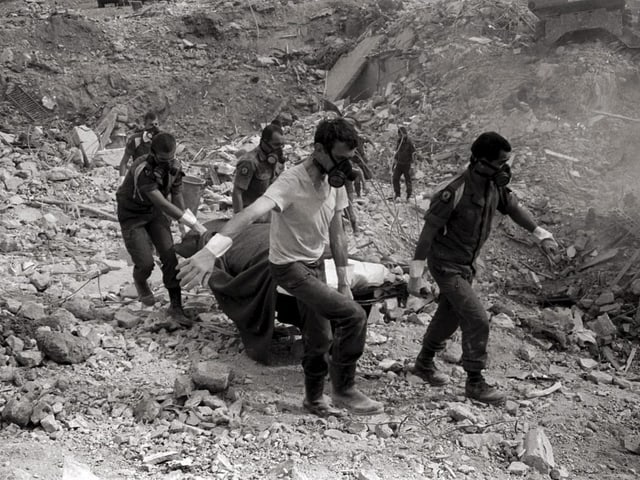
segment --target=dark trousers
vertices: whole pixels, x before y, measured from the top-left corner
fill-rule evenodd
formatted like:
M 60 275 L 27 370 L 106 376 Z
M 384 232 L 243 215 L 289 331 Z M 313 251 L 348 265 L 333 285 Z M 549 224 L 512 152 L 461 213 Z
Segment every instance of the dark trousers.
M 272 275 L 276 283 L 296 298 L 301 318 L 304 349 L 302 364 L 305 376 L 310 379 L 324 378 L 328 372 L 328 353 L 334 367 L 343 369 L 354 368 L 364 349 L 366 336 L 366 314 L 360 305 L 327 285 L 324 268 L 324 262 L 321 260 L 314 264 L 305 264 L 298 262 L 282 265 L 270 264 Z
M 134 280 L 140 282 L 146 281 L 150 276 L 154 267 L 153 246 L 157 251 L 162 264 L 163 282 L 167 289 L 179 288 L 179 282 L 177 278 L 177 259 L 172 238 L 169 219 L 163 215 L 157 215 L 152 218 L 138 221 L 128 221 L 121 225 L 122 234 L 126 248 L 134 264 L 133 273 Z
M 444 349 L 446 342 L 460 326 L 462 332 L 463 368 L 468 372 L 479 372 L 485 368 L 487 357 L 487 347 L 489 335 L 489 319 L 481 302 L 472 288 L 473 273 L 466 274 L 444 271 L 436 265 L 429 264 L 429 270 L 433 278 L 439 286 L 440 292 L 438 307 L 428 327 L 423 339 L 423 346 L 427 351 L 438 352 Z
M 408 200 L 412 194 L 412 185 L 411 168 L 411 164 L 396 164 L 393 171 L 392 181 L 395 195 L 398 198 L 401 194 L 400 180 L 403 175 L 406 184 L 407 196 Z

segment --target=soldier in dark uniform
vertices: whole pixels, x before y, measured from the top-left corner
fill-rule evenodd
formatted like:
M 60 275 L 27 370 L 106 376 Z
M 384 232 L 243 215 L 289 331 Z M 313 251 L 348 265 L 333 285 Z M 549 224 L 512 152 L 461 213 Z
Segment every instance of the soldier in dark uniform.
M 402 126 L 398 128 L 398 138 L 394 160 L 392 180 L 395 195 L 395 199 L 399 199 L 401 195 L 400 179 L 404 176 L 406 187 L 406 197 L 408 201 L 411 197 L 412 193 L 412 169 L 413 161 L 416 155 L 416 151 L 412 141 L 409 139 L 406 127 Z
M 438 308 L 424 336 L 421 348 L 412 371 L 432 385 L 441 386 L 448 382 L 448 377 L 436 369 L 433 356 L 445 347 L 445 343 L 460 326 L 462 333 L 463 367 L 467 373 L 465 392 L 467 397 L 489 404 L 503 403 L 505 396 L 499 390 L 487 384 L 482 375 L 486 363 L 489 332 L 489 320 L 484 307 L 471 286 L 476 271 L 475 261 L 490 232 L 496 210 L 511 217 L 514 222 L 530 232 L 546 254 L 555 252 L 557 245 L 551 233 L 538 226 L 529 211 L 518 203 L 517 199 L 507 186 L 512 176 L 508 162 L 511 147 L 508 141 L 493 131 L 479 136 L 472 145 L 470 164 L 466 170 L 459 174 L 444 188 L 435 194 L 425 217 L 425 223 L 418 242 L 410 270 L 409 293 L 419 295 L 426 258 L 430 272 L 440 289 Z
M 125 246 L 134 264 L 133 275 L 134 283 L 141 302 L 146 305 L 154 305 L 155 298 L 147 282 L 154 267 L 153 246 L 158 253 L 162 264 L 163 282 L 169 293 L 170 301 L 169 316 L 179 324 L 186 325 L 192 323 L 185 317 L 182 307 L 180 283 L 177 278 L 177 261 L 170 226 L 170 218 L 177 220 L 183 225 L 201 234 L 206 232 L 205 227 L 198 223 L 193 213 L 185 207 L 182 192 L 182 178 L 184 174 L 175 158 L 176 142 L 173 136 L 167 133 L 162 132 L 155 135 L 150 145 L 150 153 L 135 160 L 116 194 L 118 219 L 120 223 Z M 167 198 L 171 195 L 171 201 Z
M 276 164 L 283 162 L 283 131 L 279 125 L 271 123 L 263 129 L 258 147 L 239 159 L 236 168 L 232 198 L 234 213 L 238 213 L 251 204 L 263 194 L 276 177 Z
M 151 141 L 154 135 L 159 132 L 159 124 L 157 116 L 154 112 L 147 112 L 144 117 L 144 129 L 132 135 L 128 140 L 126 144 L 124 153 L 119 165 L 120 183 L 122 183 L 127 172 L 130 160 L 134 161 L 138 158 L 149 153 Z

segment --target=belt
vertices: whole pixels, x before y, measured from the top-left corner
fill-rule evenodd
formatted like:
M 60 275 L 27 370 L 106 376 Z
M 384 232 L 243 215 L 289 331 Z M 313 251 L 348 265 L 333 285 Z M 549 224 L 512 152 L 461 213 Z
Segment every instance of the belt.
M 300 262 L 304 265 L 310 268 L 317 268 L 324 265 L 324 261 L 322 258 L 312 262 Z

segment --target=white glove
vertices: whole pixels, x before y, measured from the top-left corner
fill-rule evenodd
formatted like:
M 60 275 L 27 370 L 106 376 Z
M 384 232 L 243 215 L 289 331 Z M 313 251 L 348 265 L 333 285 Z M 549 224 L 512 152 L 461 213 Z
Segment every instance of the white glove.
M 196 218 L 194 214 L 189 210 L 191 209 L 186 209 L 183 214 L 178 221 L 181 224 L 185 226 L 185 233 L 188 233 L 190 229 L 194 227 L 198 223 Z
M 537 245 L 538 244 L 545 240 L 549 239 L 553 240 L 553 236 L 551 232 L 548 231 L 543 228 L 538 226 L 535 229 L 532 233 L 532 234 Z
M 221 234 L 217 233 L 211 238 L 204 248 L 210 252 L 217 258 L 223 256 L 231 247 L 233 243 L 231 238 Z

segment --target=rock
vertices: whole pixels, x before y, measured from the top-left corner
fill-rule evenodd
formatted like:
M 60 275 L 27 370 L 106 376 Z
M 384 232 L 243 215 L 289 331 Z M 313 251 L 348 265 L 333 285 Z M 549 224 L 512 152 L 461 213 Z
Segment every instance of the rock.
M 459 342 L 453 341 L 448 341 L 445 349 L 440 355 L 443 360 L 449 363 L 456 364 L 460 362 L 462 355 L 462 348 Z
M 379 362 L 379 368 L 385 372 L 389 371 L 398 372 L 402 371 L 403 367 L 402 363 L 394 359 L 389 358 L 385 358 Z
M 0 367 L 0 382 L 13 382 L 14 379 L 16 374 L 16 368 L 11 366 L 4 366 Z
M 599 295 L 596 299 L 595 301 L 595 305 L 600 306 L 610 304 L 614 302 L 615 301 L 615 297 L 613 293 L 614 292 L 607 291 L 609 292 L 604 292 Z
M 599 316 L 595 321 L 588 323 L 587 327 L 594 332 L 595 332 L 598 337 L 609 337 L 617 334 L 617 328 L 612 322 L 608 314 L 604 313 L 604 314 Z
M 581 368 L 585 370 L 591 370 L 597 367 L 599 363 L 595 360 L 590 358 L 578 358 L 578 363 Z
M 11 349 L 11 352 L 15 354 L 16 353 L 22 351 L 24 348 L 24 342 L 19 338 L 14 335 L 10 335 L 10 336 L 6 338 L 5 342 L 7 346 Z
M 79 173 L 75 170 L 65 167 L 55 167 L 47 172 L 46 176 L 47 180 L 54 182 L 59 181 L 65 181 L 70 180 L 79 176 Z
M 636 279 L 631 283 L 630 288 L 632 293 L 637 296 L 640 296 L 640 278 L 638 279 Z
M 174 384 L 174 398 L 179 399 L 189 396 L 193 390 L 193 384 L 190 377 L 187 375 L 180 375 L 175 379 Z
M 50 332 L 39 332 L 37 336 L 37 341 L 38 347 L 47 357 L 56 362 L 62 364 L 75 364 L 83 362 L 92 355 L 94 348 L 89 340 L 85 338 L 77 337 L 65 332 Z
M 30 280 L 31 284 L 35 286 L 38 291 L 41 292 L 45 291 L 49 286 L 51 282 L 51 276 L 47 271 L 42 273 L 36 273 L 31 276 Z
M 388 424 L 384 423 L 380 423 L 382 424 L 377 424 L 375 428 L 375 433 L 377 437 L 385 439 L 390 438 L 395 434 Z
M 535 428 L 528 431 L 524 440 L 524 453 L 522 457 L 522 462 L 543 474 L 548 474 L 555 465 L 553 451 L 550 443 L 542 428 Z
M 505 403 L 505 411 L 511 415 L 515 415 L 518 413 L 519 407 L 518 403 L 515 402 L 511 400 L 507 400 Z
M 472 466 L 468 465 L 461 465 L 459 466 L 458 466 L 457 470 L 465 475 L 467 475 L 476 471 L 476 468 Z
M 516 352 L 519 358 L 528 362 L 532 361 L 536 355 L 536 350 L 533 346 L 529 345 L 522 345 Z
M 366 337 L 366 343 L 369 345 L 380 345 L 386 343 L 389 339 L 385 336 L 369 330 L 367 330 Z
M 5 406 L 2 412 L 2 419 L 7 422 L 16 424 L 22 427 L 26 427 L 29 423 L 33 409 L 33 402 L 26 397 L 20 398 L 16 397 L 12 397 Z
M 70 312 L 76 317 L 81 320 L 86 321 L 93 319 L 93 305 L 88 299 L 77 297 L 73 297 L 64 303 L 64 308 Z
M 613 376 L 610 375 L 604 372 L 598 371 L 592 371 L 587 374 L 587 379 L 594 383 L 599 384 L 611 384 L 613 381 Z
M 134 417 L 140 422 L 149 423 L 153 422 L 159 415 L 162 409 L 159 403 L 154 399 L 147 395 L 145 395 L 138 403 L 133 410 Z
M 469 420 L 470 422 L 475 423 L 478 421 L 476 415 L 466 406 L 462 404 L 454 404 L 447 412 L 450 417 L 455 421 Z
M 524 462 L 515 461 L 510 464 L 508 468 L 508 472 L 513 475 L 523 476 L 527 474 L 527 473 L 530 468 L 527 464 L 523 463 Z
M 21 306 L 20 312 L 23 316 L 31 320 L 40 321 L 47 317 L 43 305 L 40 304 L 33 301 L 27 301 Z
M 514 329 L 515 325 L 514 321 L 505 313 L 500 313 L 491 317 L 491 324 L 506 329 Z
M 141 319 L 136 315 L 125 309 L 119 309 L 115 314 L 114 318 L 116 321 L 119 327 L 128 329 L 132 328 L 136 326 L 140 323 Z
M 466 434 L 461 437 L 460 442 L 461 445 L 466 448 L 470 448 L 479 449 L 483 447 L 490 447 L 499 445 L 503 440 L 503 436 L 498 433 L 494 432 L 488 432 L 490 433 L 476 434 Z
M 159 464 L 178 459 L 180 455 L 178 451 L 168 451 L 166 452 L 161 452 L 149 455 L 143 457 L 143 463 L 150 465 L 155 465 Z
M 623 438 L 621 442 L 623 447 L 628 451 L 640 455 L 640 435 L 628 435 Z
M 615 376 L 614 378 L 613 376 L 613 384 L 621 388 L 630 390 L 633 389 L 633 383 L 630 381 L 626 379 L 619 377 Z
M 359 472 L 358 476 L 358 480 L 381 480 L 381 478 L 374 470 L 368 469 L 364 469 Z
M 16 353 L 15 358 L 19 365 L 25 367 L 29 368 L 33 368 L 39 366 L 42 362 L 44 358 L 43 354 L 38 350 L 27 350 Z
M 195 385 L 206 389 L 213 393 L 221 392 L 226 390 L 232 377 L 232 371 L 228 366 L 216 361 L 206 361 L 195 364 L 192 370 L 192 379 Z
M 52 433 L 61 429 L 60 425 L 56 420 L 52 413 L 41 420 L 40 424 L 44 430 L 48 433 Z

